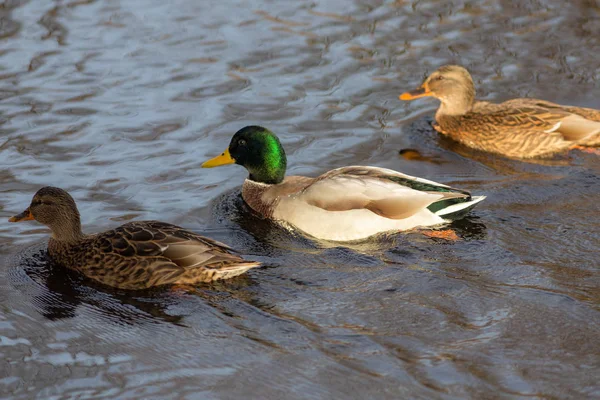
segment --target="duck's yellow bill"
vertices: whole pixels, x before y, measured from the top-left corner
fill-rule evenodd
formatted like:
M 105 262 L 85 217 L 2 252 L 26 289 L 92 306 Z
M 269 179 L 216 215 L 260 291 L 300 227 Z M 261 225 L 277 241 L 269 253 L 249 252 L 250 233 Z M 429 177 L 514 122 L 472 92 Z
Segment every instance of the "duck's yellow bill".
M 224 165 L 232 164 L 235 163 L 235 159 L 232 158 L 229 152 L 229 149 L 226 149 L 222 154 L 209 160 L 205 162 L 200 166 L 203 168 L 210 168 L 219 166 Z
M 400 100 L 412 100 L 423 97 L 432 96 L 432 92 L 423 87 L 410 91 L 401 94 L 399 97 Z
M 19 214 L 14 216 L 9 219 L 9 222 L 19 222 L 23 221 L 34 220 L 34 218 L 28 207 L 26 210 Z

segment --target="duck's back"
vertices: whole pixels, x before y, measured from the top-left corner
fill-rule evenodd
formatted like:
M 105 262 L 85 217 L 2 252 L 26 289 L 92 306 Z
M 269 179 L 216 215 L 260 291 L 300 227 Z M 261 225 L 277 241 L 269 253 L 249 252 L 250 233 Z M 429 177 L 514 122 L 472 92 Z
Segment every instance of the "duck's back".
M 567 149 L 577 144 L 592 145 L 600 138 L 600 122 L 587 118 L 583 115 L 593 115 L 595 110 L 564 106 L 535 99 L 514 99 L 502 103 L 476 102 L 471 111 L 463 115 L 453 116 L 436 114 L 436 130 L 456 140 L 476 149 L 518 158 L 546 157 Z
M 84 237 L 76 243 L 65 243 L 50 238 L 49 245 L 49 253 L 54 261 L 66 267 L 79 271 L 88 277 L 114 287 L 129 289 L 139 289 L 171 283 L 188 283 L 207 282 L 218 279 L 224 279 L 244 272 L 251 268 L 259 265 L 255 262 L 246 262 L 239 256 L 229 253 L 229 247 L 221 243 L 174 225 L 157 221 L 140 221 L 125 224 L 117 228 L 97 234 Z

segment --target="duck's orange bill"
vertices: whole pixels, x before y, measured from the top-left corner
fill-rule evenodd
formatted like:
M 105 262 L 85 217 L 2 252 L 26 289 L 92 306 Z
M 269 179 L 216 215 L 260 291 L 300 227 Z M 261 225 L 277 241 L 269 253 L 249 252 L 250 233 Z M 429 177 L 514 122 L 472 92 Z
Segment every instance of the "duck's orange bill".
M 432 92 L 423 87 L 418 88 L 418 89 L 406 92 L 401 94 L 399 97 L 400 100 L 412 100 L 423 97 L 432 96 Z
M 209 160 L 205 162 L 200 166 L 203 168 L 210 168 L 219 166 L 224 165 L 231 164 L 235 163 L 235 159 L 232 158 L 229 152 L 229 148 L 220 155 Z
M 14 216 L 9 219 L 9 222 L 19 222 L 23 221 L 34 220 L 34 218 L 28 207 L 26 210 L 19 214 Z

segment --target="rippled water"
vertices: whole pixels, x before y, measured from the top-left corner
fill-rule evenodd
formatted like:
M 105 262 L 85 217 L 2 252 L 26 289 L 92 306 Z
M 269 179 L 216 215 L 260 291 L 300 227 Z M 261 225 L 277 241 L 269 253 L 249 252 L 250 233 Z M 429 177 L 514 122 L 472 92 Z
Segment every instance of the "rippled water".
M 157 290 L 145 293 L 112 291 L 89 283 L 76 274 L 50 268 L 42 250 L 48 231 L 37 223 L 0 224 L 0 395 L 5 398 L 207 398 L 328 398 L 600 398 L 600 288 L 598 248 L 600 243 L 600 168 L 597 156 L 576 152 L 545 163 L 523 163 L 472 151 L 440 138 L 430 127 L 435 101 L 399 102 L 398 94 L 419 84 L 424 75 L 445 63 L 460 63 L 473 71 L 480 98 L 495 100 L 526 96 L 600 109 L 600 4 L 594 0 L 562 1 L 274 1 L 35 1 L 6 0 L 0 9 L 0 212 L 3 220 L 24 208 L 41 185 L 62 186 L 76 197 L 87 231 L 96 231 L 133 219 L 162 219 L 225 241 L 266 266 L 237 279 L 197 289 L 197 293 Z M 411 233 L 349 248 L 299 238 L 249 215 L 238 193 L 246 172 L 240 166 L 203 171 L 199 163 L 223 150 L 236 129 L 259 122 L 279 134 L 287 150 L 291 174 L 313 175 L 341 165 L 366 164 L 396 169 L 489 196 L 469 217 L 451 225 L 462 239 L 454 244 Z M 422 161 L 406 160 L 397 153 L 403 148 L 417 148 L 426 158 Z

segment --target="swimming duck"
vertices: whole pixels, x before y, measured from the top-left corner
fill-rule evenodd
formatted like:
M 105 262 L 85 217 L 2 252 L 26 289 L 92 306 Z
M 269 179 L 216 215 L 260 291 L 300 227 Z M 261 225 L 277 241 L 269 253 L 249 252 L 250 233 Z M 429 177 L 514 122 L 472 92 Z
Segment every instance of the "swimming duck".
M 201 165 L 206 168 L 235 163 L 247 168 L 249 175 L 242 186 L 242 197 L 249 207 L 262 217 L 286 223 L 316 238 L 334 241 L 352 241 L 366 238 L 382 232 L 407 230 L 417 227 L 439 225 L 467 211 L 486 197 L 472 196 L 467 191 L 455 189 L 435 182 L 410 176 L 388 169 L 369 166 L 351 166 L 335 169 L 315 178 L 299 176 L 285 176 L 287 163 L 285 152 L 277 136 L 266 128 L 258 126 L 246 126 L 234 135 L 226 151 Z
M 418 89 L 403 93 L 398 97 L 402 100 L 412 100 L 427 96 L 436 97 L 441 103 L 435 115 L 436 124 L 434 128 L 441 133 L 472 148 L 516 158 L 527 158 L 544 157 L 573 148 L 600 146 L 600 110 L 560 105 L 538 99 L 514 99 L 498 104 L 475 100 L 475 87 L 471 76 L 465 68 L 455 65 L 448 65 L 440 68 L 431 74 Z
M 192 284 L 230 278 L 242 274 L 251 268 L 259 266 L 258 262 L 247 261 L 236 255 L 230 253 L 230 248 L 224 244 L 189 231 L 177 226 L 157 221 L 146 221 L 130 222 L 108 231 L 91 235 L 82 234 L 80 216 L 74 199 L 63 189 L 52 187 L 43 187 L 35 194 L 29 207 L 21 213 L 9 219 L 10 222 L 35 220 L 49 227 L 52 233 L 48 243 L 48 253 L 53 261 L 62 266 L 78 271 L 86 276 L 109 286 L 124 289 L 143 289 L 166 284 Z

